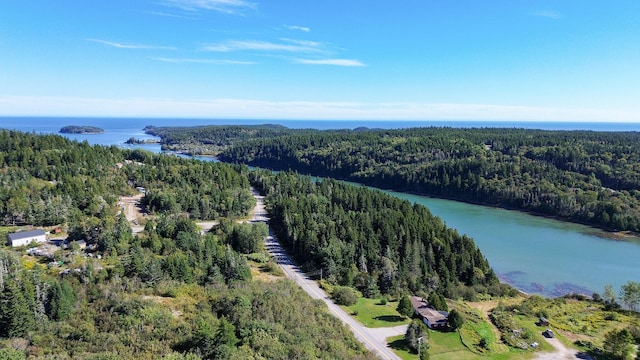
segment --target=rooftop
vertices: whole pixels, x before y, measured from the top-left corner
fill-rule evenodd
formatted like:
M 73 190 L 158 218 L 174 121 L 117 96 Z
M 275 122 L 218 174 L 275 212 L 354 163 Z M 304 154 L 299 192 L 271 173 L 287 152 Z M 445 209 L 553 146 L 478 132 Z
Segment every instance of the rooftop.
M 42 229 L 38 229 L 36 230 L 28 231 L 13 233 L 8 235 L 9 240 L 12 241 L 28 238 L 31 238 L 45 235 L 45 233 Z
M 427 318 L 431 323 L 435 323 L 444 321 L 447 322 L 447 317 L 446 312 L 441 312 L 431 308 L 423 298 L 412 296 L 410 299 L 415 311 L 420 314 L 423 318 Z

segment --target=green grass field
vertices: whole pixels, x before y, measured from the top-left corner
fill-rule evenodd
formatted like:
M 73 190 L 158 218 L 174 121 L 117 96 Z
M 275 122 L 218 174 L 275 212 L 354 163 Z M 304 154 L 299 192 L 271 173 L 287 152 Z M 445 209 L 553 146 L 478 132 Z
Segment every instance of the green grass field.
M 404 335 L 401 335 L 393 337 L 387 339 L 389 345 L 392 349 L 396 355 L 403 359 L 407 360 L 412 359 L 417 359 L 417 354 L 411 353 L 407 347 L 404 340 Z
M 458 332 L 447 332 L 429 331 L 429 342 L 430 346 L 429 351 L 430 359 L 437 360 L 510 360 L 531 358 L 532 354 L 514 351 L 498 354 L 493 354 L 489 356 L 475 354 L 465 347 L 460 338 Z M 397 336 L 388 339 L 390 346 L 397 355 L 403 359 L 408 360 L 414 360 L 418 358 L 417 354 L 410 352 L 404 342 L 403 336 Z
M 410 323 L 410 319 L 402 316 L 396 311 L 398 302 L 388 302 L 384 305 L 381 305 L 380 299 L 359 298 L 356 304 L 348 307 L 343 307 L 347 312 L 351 314 L 366 327 L 375 328 L 396 326 Z

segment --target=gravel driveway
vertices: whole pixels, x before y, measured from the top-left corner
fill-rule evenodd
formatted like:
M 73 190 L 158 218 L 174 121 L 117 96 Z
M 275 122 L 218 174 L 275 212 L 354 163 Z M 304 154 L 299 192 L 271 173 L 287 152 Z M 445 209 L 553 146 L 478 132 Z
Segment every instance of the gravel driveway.
M 556 338 L 545 338 L 546 341 L 554 347 L 555 351 L 553 352 L 541 353 L 536 356 L 533 360 L 570 360 L 581 359 L 586 360 L 591 359 L 587 354 L 581 353 L 576 350 L 568 348 L 561 342 Z

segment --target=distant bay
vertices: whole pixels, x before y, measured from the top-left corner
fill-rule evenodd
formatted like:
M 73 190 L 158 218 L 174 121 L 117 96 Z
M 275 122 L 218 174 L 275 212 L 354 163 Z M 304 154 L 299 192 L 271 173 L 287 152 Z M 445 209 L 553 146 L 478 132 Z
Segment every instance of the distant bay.
M 572 292 L 589 293 L 602 292 L 605 285 L 612 284 L 616 290 L 629 280 L 640 281 L 640 242 L 634 241 L 627 242 L 610 240 L 592 234 L 595 230 L 583 226 L 546 219 L 518 212 L 460 203 L 451 201 L 391 192 L 392 195 L 425 205 L 436 215 L 441 217 L 448 225 L 473 238 L 501 279 L 526 292 L 554 296 Z M 279 124 L 291 128 L 350 129 L 361 127 L 390 129 L 399 128 L 442 126 L 463 128 L 486 127 L 526 128 L 552 130 L 633 131 L 640 131 L 640 123 L 517 122 L 453 121 L 404 121 L 252 120 L 112 118 L 20 117 L 0 117 L 0 128 L 29 132 L 57 134 L 61 127 L 74 123 L 99 127 L 106 131 L 100 135 L 60 134 L 73 140 L 86 141 L 94 145 L 113 145 L 130 148 L 139 148 L 160 153 L 160 144 L 125 144 L 130 137 L 142 140 L 155 139 L 142 130 L 146 125 L 167 126 L 235 125 Z M 214 158 L 200 158 L 206 161 Z

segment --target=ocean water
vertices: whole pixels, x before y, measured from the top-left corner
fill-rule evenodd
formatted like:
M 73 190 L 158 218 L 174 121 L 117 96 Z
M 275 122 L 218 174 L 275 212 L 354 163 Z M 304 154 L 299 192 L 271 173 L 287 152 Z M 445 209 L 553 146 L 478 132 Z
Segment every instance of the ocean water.
M 28 132 L 32 132 L 45 134 L 58 133 L 61 128 L 68 125 L 95 126 L 105 130 L 104 134 L 60 134 L 73 140 L 86 141 L 93 145 L 115 145 L 123 147 L 129 147 L 124 143 L 131 137 L 144 140 L 155 138 L 144 133 L 143 129 L 149 125 L 160 126 L 242 125 L 277 124 L 294 129 L 303 129 L 308 128 L 324 130 L 333 129 L 353 129 L 361 127 L 387 129 L 395 129 L 421 127 L 481 128 L 519 128 L 553 130 L 631 131 L 640 131 L 640 123 L 590 122 L 552 122 L 508 121 L 405 121 L 325 120 L 280 120 L 234 119 L 190 119 L 168 118 L 100 118 L 60 117 L 0 117 L 0 128 Z M 141 144 L 132 146 L 155 152 L 160 152 L 160 144 Z
M 69 125 L 84 125 L 95 126 L 105 129 L 106 133 L 114 136 L 126 134 L 130 137 L 133 132 L 141 132 L 146 125 L 163 126 L 235 125 L 277 124 L 296 129 L 309 128 L 325 130 L 330 129 L 352 129 L 360 127 L 391 129 L 434 126 L 441 127 L 465 128 L 482 127 L 521 128 L 551 130 L 583 130 L 606 131 L 640 131 L 640 123 L 598 122 L 555 122 L 543 121 L 539 122 L 525 121 L 403 121 L 399 120 L 387 121 L 373 120 L 369 121 L 363 120 L 279 120 L 275 119 L 267 120 L 245 119 L 190 119 L 168 118 L 85 118 L 63 117 L 0 117 L 0 128 L 42 133 L 57 133 L 61 127 Z

